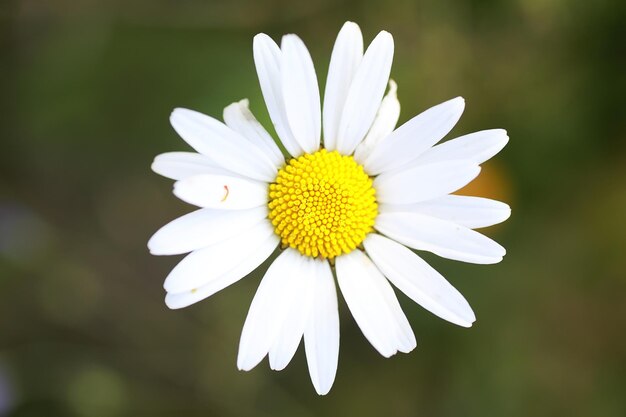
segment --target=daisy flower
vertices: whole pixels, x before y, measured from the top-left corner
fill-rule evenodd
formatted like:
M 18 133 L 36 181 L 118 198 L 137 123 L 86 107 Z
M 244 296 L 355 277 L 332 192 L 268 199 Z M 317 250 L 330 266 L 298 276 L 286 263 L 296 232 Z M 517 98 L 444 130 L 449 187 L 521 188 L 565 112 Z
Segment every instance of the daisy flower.
M 472 181 L 480 173 L 480 164 L 498 153 L 509 140 L 504 129 L 481 131 L 437 144 L 455 126 L 464 109 L 464 100 L 459 97 L 430 108 L 396 129 L 400 108 L 394 82 L 389 80 L 394 48 L 392 35 L 382 30 L 364 51 L 360 28 L 348 21 L 339 33 L 332 52 L 322 107 L 316 74 L 310 54 L 300 38 L 292 34 L 283 36 L 280 46 L 264 33 L 254 37 L 254 59 L 263 96 L 284 152 L 251 113 L 246 99 L 225 107 L 223 121 L 191 110 L 176 108 L 169 118 L 174 129 L 196 152 L 174 152 L 158 155 L 151 167 L 156 173 L 175 180 L 173 192 L 178 198 L 200 208 L 171 222 L 156 232 L 147 245 L 153 255 L 189 254 L 169 273 L 164 284 L 167 306 L 175 310 L 198 302 L 245 277 L 278 250 L 278 254 L 263 277 L 249 309 L 240 340 L 237 365 L 240 370 L 251 370 L 268 355 L 271 369 L 282 370 L 292 359 L 303 337 L 311 381 L 319 395 L 328 393 L 338 370 L 339 322 L 336 282 L 356 322 L 371 345 L 385 357 L 416 348 L 416 338 L 398 302 L 392 285 L 430 312 L 459 326 L 470 327 L 476 318 L 467 301 L 451 284 L 412 250 L 428 251 L 449 259 L 479 264 L 492 264 L 501 261 L 506 249 L 474 230 L 504 221 L 511 214 L 508 205 L 488 199 L 451 194 Z

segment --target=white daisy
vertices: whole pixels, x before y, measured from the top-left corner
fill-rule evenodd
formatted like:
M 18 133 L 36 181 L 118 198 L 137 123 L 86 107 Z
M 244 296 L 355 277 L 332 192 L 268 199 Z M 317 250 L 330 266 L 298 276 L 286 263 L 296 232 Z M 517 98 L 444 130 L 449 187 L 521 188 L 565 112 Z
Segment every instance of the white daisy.
M 288 365 L 303 337 L 310 376 L 318 394 L 328 393 L 336 375 L 339 346 L 339 316 L 334 275 L 351 313 L 368 341 L 385 357 L 414 349 L 417 341 L 390 284 L 437 316 L 461 326 L 470 327 L 476 318 L 465 298 L 411 249 L 428 251 L 449 259 L 488 265 L 501 261 L 506 249 L 473 229 L 493 225 L 510 217 L 508 205 L 488 199 L 450 194 L 473 180 L 481 170 L 479 165 L 500 151 L 509 140 L 504 129 L 477 132 L 436 145 L 454 126 L 464 110 L 464 100 L 458 97 L 431 108 L 395 129 L 400 110 L 395 83 L 389 79 L 394 47 L 392 35 L 382 30 L 364 52 L 360 28 L 350 21 L 343 26 L 333 47 L 322 109 L 314 66 L 304 43 L 295 35 L 283 36 L 280 47 L 265 33 L 254 37 L 254 58 L 263 95 L 277 133 L 289 157 L 285 158 L 273 139 L 249 111 L 247 99 L 230 105 L 224 109 L 224 123 L 192 110 L 175 109 L 170 120 L 177 133 L 199 153 L 175 152 L 157 155 L 151 169 L 175 181 L 173 194 L 200 209 L 168 223 L 151 238 L 147 246 L 154 255 L 188 254 L 165 279 L 166 304 L 173 309 L 189 306 L 240 280 L 260 265 L 280 246 L 280 253 L 264 275 L 250 307 L 241 337 L 237 364 L 240 370 L 251 370 L 267 355 L 272 369 L 280 370 Z M 390 91 L 383 97 L 388 82 Z

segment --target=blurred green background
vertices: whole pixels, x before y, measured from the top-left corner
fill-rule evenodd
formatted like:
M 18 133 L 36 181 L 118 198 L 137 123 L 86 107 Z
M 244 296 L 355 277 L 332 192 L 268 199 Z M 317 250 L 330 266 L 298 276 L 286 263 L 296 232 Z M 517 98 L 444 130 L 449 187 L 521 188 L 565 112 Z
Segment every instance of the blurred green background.
M 0 416 L 626 416 L 626 36 L 625 1 L 526 0 L 322 1 L 253 0 L 209 1 L 3 0 L 0 7 Z M 189 149 L 168 125 L 169 112 L 178 105 L 220 117 L 223 107 L 246 96 L 261 122 L 270 125 L 256 78 L 251 51 L 253 34 L 264 31 L 277 39 L 283 33 L 297 32 L 309 46 L 323 85 L 334 38 L 345 19 L 359 22 L 368 43 L 381 28 L 394 34 L 396 51 L 392 76 L 398 82 L 403 121 L 433 105 L 461 94 L 467 101 L 466 113 L 451 136 L 488 128 L 506 127 L 512 140 L 504 151 L 490 162 L 468 192 L 501 199 L 511 204 L 514 213 L 507 223 L 485 231 L 509 249 L 503 263 L 493 266 L 468 265 L 425 255 L 469 300 L 479 320 L 469 331 L 443 321 L 398 295 L 419 341 L 417 350 L 385 360 L 365 341 L 341 299 L 341 345 L 338 375 L 330 395 L 318 398 L 310 382 L 302 347 L 286 371 L 272 373 L 265 362 L 248 374 L 236 370 L 238 340 L 247 310 L 265 267 L 215 296 L 182 311 L 169 311 L 163 303 L 162 281 L 179 257 L 151 257 L 146 249 L 147 238 L 166 222 L 193 209 L 171 196 L 171 183 L 148 170 L 156 153 Z

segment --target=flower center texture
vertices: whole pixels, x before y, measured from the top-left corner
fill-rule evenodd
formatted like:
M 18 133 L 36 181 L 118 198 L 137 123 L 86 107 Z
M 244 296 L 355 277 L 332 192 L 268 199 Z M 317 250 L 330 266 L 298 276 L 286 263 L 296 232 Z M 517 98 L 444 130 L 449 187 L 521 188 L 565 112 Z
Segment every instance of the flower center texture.
M 269 185 L 269 217 L 283 244 L 296 249 L 304 255 L 331 259 L 354 250 L 373 229 L 378 210 L 372 180 L 351 156 L 342 156 L 337 151 L 328 152 L 325 148 L 316 152 L 291 159 L 278 173 L 275 182 Z

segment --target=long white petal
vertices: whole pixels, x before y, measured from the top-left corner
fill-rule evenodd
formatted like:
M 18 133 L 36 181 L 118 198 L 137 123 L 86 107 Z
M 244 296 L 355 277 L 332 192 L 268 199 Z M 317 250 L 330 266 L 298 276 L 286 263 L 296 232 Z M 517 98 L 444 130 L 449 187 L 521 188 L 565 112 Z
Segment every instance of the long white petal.
M 464 109 L 465 103 L 461 96 L 433 107 L 423 112 L 402 125 L 392 133 L 373 150 L 369 156 L 363 163 L 365 169 L 371 175 L 375 175 L 401 167 L 411 162 L 436 143 L 440 141 L 457 123 Z
M 202 300 L 231 285 L 246 276 L 260 265 L 271 255 L 278 245 L 279 239 L 276 235 L 272 234 L 265 239 L 260 245 L 256 246 L 255 250 L 245 256 L 237 266 L 196 289 L 192 289 L 178 293 L 169 293 L 166 295 L 165 302 L 170 309 L 176 309 L 183 308 Z
M 465 160 L 455 160 L 423 165 L 414 166 L 407 169 L 382 174 L 375 178 L 373 185 L 376 190 L 376 197 L 379 202 L 393 204 L 408 204 L 428 200 L 448 194 L 461 188 L 473 180 L 480 173 L 480 167 L 471 161 Z
M 372 262 L 363 252 L 356 250 L 348 254 L 340 256 L 336 260 L 337 279 L 342 293 L 351 312 L 364 335 L 373 346 L 377 350 L 385 357 L 390 357 L 398 351 L 408 352 L 416 346 L 415 337 L 405 316 L 389 283 Z
M 353 78 L 344 106 L 337 135 L 337 150 L 344 155 L 352 154 L 357 146 L 361 142 L 372 125 L 375 116 L 380 106 L 390 74 L 394 50 L 393 37 L 387 32 L 382 30 L 372 42 L 365 53 L 357 71 Z
M 491 264 L 500 262 L 506 252 L 502 246 L 489 238 L 475 231 L 451 222 L 415 213 L 399 212 L 386 212 L 378 214 L 375 227 L 381 233 L 403 244 L 415 249 L 428 251 L 445 258 L 479 264 Z
M 221 276 L 241 264 L 268 240 L 269 236 L 276 236 L 270 221 L 264 221 L 250 229 L 242 232 L 226 240 L 211 246 L 192 252 L 177 264 L 167 277 L 164 283 L 165 290 L 170 293 L 179 293 L 196 289 Z
M 379 212 L 412 212 L 438 218 L 444 220 L 450 221 L 465 227 L 472 229 L 491 226 L 502 222 L 509 218 L 511 211 L 510 207 L 505 203 L 498 201 L 479 197 L 455 195 L 446 195 L 435 199 L 412 204 L 401 205 L 381 204 L 379 207 Z
M 400 113 L 400 103 L 397 97 L 397 85 L 394 80 L 389 80 L 389 91 L 383 99 L 380 106 L 373 123 L 365 138 L 357 147 L 355 151 L 354 157 L 357 162 L 362 163 L 379 143 L 390 135 L 396 127 Z
M 199 175 L 180 180 L 174 183 L 174 193 L 177 197 L 186 202 L 200 207 L 222 209 L 235 209 L 237 210 L 257 207 L 263 205 L 267 202 L 268 194 L 268 184 L 261 182 L 232 176 L 218 175 Z
M 313 62 L 307 48 L 298 36 L 291 34 L 283 36 L 281 44 L 281 76 L 283 97 L 288 121 L 294 137 L 305 152 L 312 153 L 319 149 L 321 132 L 321 114 L 319 89 Z
M 453 139 L 437 145 L 428 150 L 421 155 L 416 162 L 422 164 L 457 159 L 469 159 L 478 164 L 485 162 L 502 150 L 509 140 L 507 133 L 504 129 L 493 129 L 476 132 Z
M 312 305 L 314 284 L 314 259 L 309 257 L 304 257 L 299 271 L 293 271 L 291 293 L 286 295 L 290 300 L 286 315 L 282 321 L 281 327 L 269 351 L 269 361 L 271 369 L 279 371 L 285 368 L 289 363 L 293 357 L 301 341 L 310 313 Z
M 340 31 L 334 45 L 330 61 L 324 96 L 323 115 L 324 147 L 330 151 L 336 150 L 338 129 L 347 95 L 354 76 L 362 59 L 363 53 L 363 40 L 359 26 L 352 22 L 346 22 Z
M 463 327 L 470 327 L 475 320 L 475 316 L 467 301 L 446 279 L 417 255 L 403 245 L 383 236 L 372 233 L 364 240 L 363 244 L 369 256 L 384 275 L 398 288 L 414 301 L 437 316 Z
M 185 253 L 218 243 L 252 227 L 267 217 L 268 211 L 266 205 L 250 209 L 232 211 L 228 210 L 202 209 L 187 214 L 172 221 L 157 231 L 148 242 L 148 247 L 152 255 L 172 255 Z
M 227 126 L 240 134 L 251 142 L 258 145 L 265 153 L 268 158 L 278 167 L 282 166 L 286 162 L 279 148 L 274 141 L 271 136 L 257 120 L 249 109 L 249 101 L 245 99 L 230 105 L 225 108 L 223 114 L 224 120 Z
M 397 340 L 397 350 L 404 353 L 407 353 L 413 350 L 416 346 L 416 342 L 415 337 L 407 319 L 402 310 L 399 304 L 395 294 L 392 288 L 382 274 L 371 261 L 367 256 L 365 256 L 371 264 L 373 271 L 384 279 L 375 279 L 374 282 L 378 288 L 379 293 L 383 295 L 387 304 L 390 308 L 390 311 L 397 326 L 396 334 Z
M 268 35 L 260 33 L 254 37 L 253 46 L 255 64 L 259 81 L 266 105 L 276 131 L 287 151 L 294 157 L 300 156 L 303 151 L 293 135 L 288 122 L 285 105 L 283 97 L 281 81 L 281 52 L 279 47 Z
M 318 394 L 323 395 L 328 393 L 333 384 L 337 369 L 339 349 L 339 336 L 340 332 L 337 297 L 334 280 L 328 261 L 317 259 L 313 261 L 315 269 L 315 281 L 311 313 L 304 333 L 306 357 L 311 380 Z
M 293 277 L 298 274 L 302 266 L 303 258 L 298 252 L 292 249 L 287 249 L 272 263 L 261 282 L 250 307 L 241 335 L 237 363 L 238 369 L 248 371 L 255 367 L 268 353 L 282 326 L 292 299 L 294 283 Z
M 156 173 L 170 179 L 179 180 L 189 177 L 202 174 L 223 175 L 238 175 L 233 172 L 219 166 L 208 157 L 204 155 L 192 152 L 168 152 L 156 156 L 150 168 Z
M 208 156 L 219 165 L 229 170 L 250 178 L 263 181 L 273 181 L 276 175 L 277 168 L 269 158 L 256 145 L 252 144 L 239 134 L 214 118 L 192 110 L 177 108 L 171 113 L 170 120 L 173 127 L 180 136 L 197 151 Z

